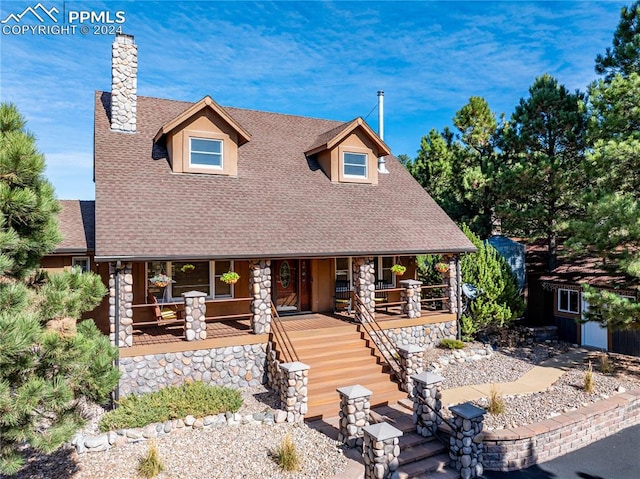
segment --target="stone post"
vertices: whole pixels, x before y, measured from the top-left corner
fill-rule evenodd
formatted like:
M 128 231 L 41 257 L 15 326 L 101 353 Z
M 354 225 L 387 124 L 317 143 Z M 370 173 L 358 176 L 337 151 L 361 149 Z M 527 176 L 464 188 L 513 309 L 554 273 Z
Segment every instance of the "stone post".
M 338 440 L 350 447 L 362 446 L 363 442 L 363 428 L 370 424 L 370 399 L 373 392 L 359 385 L 355 385 L 336 389 L 340 396 L 340 412 L 339 433 Z
M 133 287 L 132 262 L 124 262 L 119 269 L 115 263 L 109 263 L 109 307 L 110 339 L 111 343 L 120 347 L 131 347 L 133 344 L 133 311 L 132 307 L 133 297 Z M 118 296 L 119 310 L 117 314 L 119 322 L 117 344 L 116 341 L 116 295 Z M 118 291 L 116 291 L 116 281 L 118 284 Z
M 382 422 L 372 425 L 363 428 L 364 435 L 364 439 L 362 455 L 365 469 L 364 474 L 364 479 L 397 479 L 399 475 L 398 471 L 400 450 L 399 439 L 404 433 L 386 422 Z
M 401 293 L 402 308 L 403 314 L 406 314 L 410 318 L 417 318 L 421 317 L 421 290 L 422 282 L 420 281 L 408 279 L 410 280 L 403 280 L 398 283 L 405 288 Z
M 205 303 L 206 293 L 197 291 L 191 291 L 182 294 L 185 306 L 185 337 L 187 341 L 199 340 L 203 340 L 207 338 L 206 311 L 206 305 Z
M 375 270 L 373 257 L 357 257 L 352 260 L 353 268 L 352 274 L 354 289 L 354 294 L 358 296 L 369 312 L 371 316 L 375 318 Z M 365 320 L 358 304 L 354 305 L 355 316 L 357 321 L 362 322 Z
M 251 260 L 249 264 L 250 274 L 250 289 L 252 296 L 251 309 L 252 315 L 252 330 L 254 334 L 266 334 L 270 333 L 271 325 L 271 264 L 271 260 Z
M 416 425 L 416 429 L 417 433 L 424 437 L 434 437 L 442 420 L 439 415 L 442 407 L 442 382 L 444 378 L 432 373 L 424 372 L 417 375 L 412 376 L 414 386 L 413 393 L 413 420 Z
M 281 371 L 280 386 L 279 390 L 280 394 L 281 407 L 287 414 L 286 422 L 302 422 L 308 410 L 308 374 L 309 366 L 300 362 L 292 362 L 290 363 L 281 363 L 279 366 Z
M 462 479 L 468 479 L 482 476 L 483 472 L 483 467 L 482 463 L 483 457 L 483 419 L 486 411 L 468 402 L 450 407 L 449 409 L 453 415 L 454 430 L 450 438 L 450 444 L 449 451 L 451 467 L 456 469 L 459 472 Z
M 423 371 L 424 359 L 424 350 L 422 347 L 415 345 L 402 345 L 397 348 L 399 355 L 399 360 L 401 368 L 401 386 L 404 391 L 407 392 L 409 397 L 413 397 L 413 376 L 417 375 Z

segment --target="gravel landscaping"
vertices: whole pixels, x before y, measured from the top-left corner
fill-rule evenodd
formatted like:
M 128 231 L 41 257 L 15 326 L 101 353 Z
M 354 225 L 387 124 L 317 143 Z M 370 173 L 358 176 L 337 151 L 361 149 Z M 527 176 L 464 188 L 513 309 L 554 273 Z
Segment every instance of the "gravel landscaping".
M 219 427 L 211 430 L 193 430 L 162 436 L 155 440 L 166 471 L 157 476 L 161 479 L 178 478 L 191 479 L 207 478 L 284 479 L 328 478 L 340 473 L 347 466 L 341 444 L 304 425 L 279 424 L 267 425 L 248 425 Z M 498 415 L 486 414 L 484 423 L 488 429 L 497 429 L 533 423 L 562 413 L 623 391 L 640 387 L 640 358 L 609 354 L 615 369 L 610 375 L 599 373 L 599 353 L 593 353 L 590 358 L 592 362 L 595 391 L 588 395 L 583 388 L 586 364 L 568 372 L 546 392 L 523 396 L 505 396 L 505 413 Z M 38 479 L 61 478 L 85 479 L 101 477 L 118 478 L 136 478 L 136 466 L 139 458 L 147 452 L 149 443 L 141 442 L 116 447 L 104 452 L 78 455 L 70 448 L 64 448 L 47 456 L 32 454 L 29 465 L 11 479 Z M 552 342 L 517 348 L 500 348 L 491 358 L 469 363 L 452 362 L 438 371 L 445 379 L 443 384 L 445 389 L 467 384 L 498 383 L 514 381 L 540 362 L 569 348 L 565 344 Z M 288 432 L 303 457 L 301 471 L 293 473 L 282 472 L 271 455 Z M 244 391 L 245 402 L 239 413 L 246 414 L 266 411 L 277 407 L 276 395 L 261 386 Z M 84 432 L 97 431 L 97 420 L 102 410 L 94 407 L 87 409 L 90 420 Z M 435 349 L 429 352 L 429 361 L 437 360 L 437 356 L 452 353 L 445 350 Z M 486 407 L 486 401 L 481 399 L 476 404 Z

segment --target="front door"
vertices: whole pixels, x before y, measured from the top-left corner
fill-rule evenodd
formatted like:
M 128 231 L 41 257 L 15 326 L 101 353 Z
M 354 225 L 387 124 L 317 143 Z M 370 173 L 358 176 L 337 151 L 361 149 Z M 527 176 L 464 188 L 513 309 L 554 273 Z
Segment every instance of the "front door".
M 278 312 L 281 313 L 292 313 L 302 311 L 308 311 L 310 308 L 310 273 L 309 260 L 286 259 L 284 260 L 275 260 L 273 270 L 275 281 L 273 284 L 272 299 Z

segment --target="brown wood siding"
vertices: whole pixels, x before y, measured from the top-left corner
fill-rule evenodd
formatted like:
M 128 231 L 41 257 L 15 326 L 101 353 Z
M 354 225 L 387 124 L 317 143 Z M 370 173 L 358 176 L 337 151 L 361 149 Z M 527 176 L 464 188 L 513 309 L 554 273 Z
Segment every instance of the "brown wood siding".
M 333 307 L 333 294 L 335 279 L 335 263 L 333 259 L 327 258 L 322 259 L 312 259 L 311 262 L 311 310 L 314 312 L 323 312 L 332 311 Z

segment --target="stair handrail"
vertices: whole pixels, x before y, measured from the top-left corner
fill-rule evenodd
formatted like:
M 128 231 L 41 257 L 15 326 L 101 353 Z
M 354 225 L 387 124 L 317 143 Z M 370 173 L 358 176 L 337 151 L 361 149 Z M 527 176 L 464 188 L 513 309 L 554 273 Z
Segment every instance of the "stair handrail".
M 299 357 L 292 342 L 283 325 L 276 308 L 271 304 L 272 318 L 272 324 L 273 326 L 272 331 L 277 343 L 280 345 L 283 356 L 284 362 L 295 362 L 299 361 Z
M 392 342 L 385 332 L 380 326 L 371 312 L 366 307 L 363 301 L 358 295 L 354 293 L 355 303 L 361 315 L 360 322 L 369 336 L 380 352 L 383 360 L 385 360 L 398 380 L 402 382 L 402 368 L 397 358 L 398 353 Z

